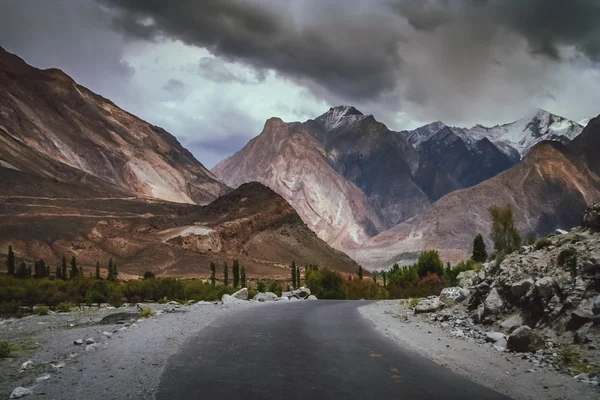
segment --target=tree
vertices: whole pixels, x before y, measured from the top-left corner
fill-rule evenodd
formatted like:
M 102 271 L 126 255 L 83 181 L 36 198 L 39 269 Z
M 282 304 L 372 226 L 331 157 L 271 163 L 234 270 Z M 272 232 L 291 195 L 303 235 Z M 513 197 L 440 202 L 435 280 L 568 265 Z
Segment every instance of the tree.
M 295 285 L 299 288 L 301 285 L 301 275 L 300 268 L 298 265 L 296 268 L 296 279 L 297 285 Z
M 242 265 L 240 273 L 241 286 L 242 288 L 247 287 L 246 282 L 246 272 L 244 267 Z
M 358 272 L 358 276 L 361 281 L 363 278 L 363 271 L 362 266 L 359 265 Z
M 58 279 L 62 279 L 61 272 L 61 268 L 60 266 L 56 266 L 55 275 L 57 280 Z
M 155 274 L 153 272 L 149 271 L 145 271 L 144 276 L 143 274 L 143 278 L 147 280 L 148 279 L 153 279 L 155 278 Z
M 233 284 L 234 288 L 237 288 L 239 285 L 239 281 L 240 267 L 237 259 L 234 259 L 232 267 L 233 277 Z
M 376 285 L 377 281 L 377 272 L 375 272 L 377 271 L 373 272 L 373 280 Z
M 215 278 L 216 270 L 216 266 L 213 261 L 210 263 L 211 277 L 211 286 L 214 287 L 215 287 L 216 281 L 216 276 Z
M 383 284 L 384 288 L 387 288 L 387 281 L 386 283 L 387 277 L 387 273 L 384 271 L 382 271 Z
M 40 259 L 34 263 L 34 277 L 37 279 L 47 277 L 47 273 L 48 271 L 47 267 L 45 263 L 42 259 Z
M 65 256 L 62 257 L 61 272 L 61 278 L 66 281 L 68 279 L 67 270 L 67 264 Z
M 484 240 L 481 234 L 477 234 L 474 240 L 473 247 L 472 259 L 476 262 L 482 263 L 486 261 L 488 256 Z
M 443 277 L 444 270 L 444 266 L 439 256 L 439 253 L 435 250 L 431 250 L 422 252 L 419 257 L 417 263 L 417 272 L 419 277 L 422 278 L 430 274 L 436 274 Z
M 29 275 L 30 275 L 28 268 L 24 261 L 21 261 L 21 262 L 15 272 L 15 276 L 18 278 L 25 278 Z
M 492 219 L 492 229 L 491 236 L 496 252 L 504 252 L 505 254 L 509 254 L 519 249 L 522 241 L 520 234 L 514 223 L 514 219 L 512 209 L 509 207 L 499 208 L 501 207 L 490 207 L 489 212 Z
M 78 269 L 76 260 L 75 256 L 72 256 L 70 264 L 71 264 L 71 278 L 73 278 L 77 277 L 79 273 L 79 269 Z
M 113 263 L 112 274 L 112 281 L 116 281 L 118 278 L 117 264 L 115 263 Z
M 12 246 L 9 246 L 7 260 L 7 264 L 8 274 L 11 275 L 15 275 L 15 257 L 13 251 Z
M 95 279 L 99 280 L 100 278 L 101 280 L 100 271 L 100 265 L 98 261 L 97 260 L 96 267 L 96 272 Z
M 229 272 L 229 268 L 227 262 L 224 263 L 223 273 L 224 279 L 223 278 L 224 284 L 224 286 L 228 286 L 229 280 L 229 276 L 228 278 Z
M 113 262 L 112 258 L 109 259 L 108 268 L 107 279 L 110 281 L 112 281 L 113 273 Z
M 293 289 L 297 289 L 296 282 L 297 284 L 296 275 L 297 272 L 295 263 L 293 260 L 291 267 L 291 273 L 292 283 Z

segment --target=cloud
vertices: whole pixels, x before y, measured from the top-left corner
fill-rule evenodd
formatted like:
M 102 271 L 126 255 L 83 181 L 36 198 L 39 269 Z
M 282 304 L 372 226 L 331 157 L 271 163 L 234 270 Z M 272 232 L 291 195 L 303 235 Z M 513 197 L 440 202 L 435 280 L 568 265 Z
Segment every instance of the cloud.
M 184 83 L 177 79 L 169 79 L 162 87 L 162 89 L 172 93 L 179 93 L 183 91 L 186 87 Z
M 243 62 L 260 70 L 273 69 L 288 78 L 306 81 L 325 87 L 333 94 L 358 99 L 375 99 L 383 92 L 391 90 L 397 85 L 397 76 L 401 61 L 397 49 L 402 39 L 393 19 L 383 14 L 362 18 L 359 14 L 351 16 L 339 10 L 323 10 L 323 15 L 313 15 L 301 23 L 292 18 L 282 6 L 292 6 L 290 2 L 272 2 L 267 6 L 260 2 L 227 0 L 208 2 L 179 2 L 175 4 L 153 0 L 101 0 L 114 11 L 113 24 L 133 37 L 154 40 L 165 38 L 180 40 L 184 43 L 208 49 L 213 54 L 226 60 Z M 221 79 L 232 79 L 224 72 L 213 77 Z

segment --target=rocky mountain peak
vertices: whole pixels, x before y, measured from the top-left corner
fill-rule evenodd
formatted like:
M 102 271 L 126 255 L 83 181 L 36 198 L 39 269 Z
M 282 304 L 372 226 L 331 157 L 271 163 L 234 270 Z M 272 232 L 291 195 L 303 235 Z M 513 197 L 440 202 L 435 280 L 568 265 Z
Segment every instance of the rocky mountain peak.
M 363 118 L 364 114 L 352 106 L 341 105 L 339 106 L 331 107 L 328 111 L 317 118 L 316 121 L 321 122 L 326 130 L 331 130 L 340 127 L 346 123 L 355 122 Z

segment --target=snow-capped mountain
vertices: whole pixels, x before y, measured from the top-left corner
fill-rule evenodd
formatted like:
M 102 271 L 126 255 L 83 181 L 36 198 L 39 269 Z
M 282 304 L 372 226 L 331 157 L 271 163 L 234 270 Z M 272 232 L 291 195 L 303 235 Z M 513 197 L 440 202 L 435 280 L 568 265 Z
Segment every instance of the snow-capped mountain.
M 562 143 L 567 144 L 580 134 L 585 126 L 560 116 L 555 115 L 541 109 L 512 123 L 490 127 L 486 127 L 479 125 L 465 131 L 467 135 L 477 138 L 487 138 L 497 145 L 502 150 L 508 154 L 507 145 L 517 150 L 521 156 L 525 155 L 536 144 L 545 140 L 557 141 Z
M 329 111 L 317 118 L 315 121 L 323 124 L 324 128 L 328 131 L 355 123 L 365 118 L 366 116 L 354 107 L 342 105 L 341 106 L 331 107 Z

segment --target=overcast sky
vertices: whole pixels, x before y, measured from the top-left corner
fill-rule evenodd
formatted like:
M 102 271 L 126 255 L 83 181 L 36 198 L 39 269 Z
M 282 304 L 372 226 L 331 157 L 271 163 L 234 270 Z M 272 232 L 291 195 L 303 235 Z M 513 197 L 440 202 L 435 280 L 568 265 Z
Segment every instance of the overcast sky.
M 351 104 L 397 130 L 408 129 L 437 120 L 456 126 L 488 125 L 509 122 L 540 108 L 576 120 L 600 114 L 600 2 L 594 0 L 133 0 L 0 0 L 0 45 L 37 67 L 60 67 L 81 84 L 113 100 L 123 108 L 171 132 L 209 168 L 241 148 L 251 138 L 259 134 L 266 119 L 276 115 L 287 121 L 301 121 L 316 117 L 333 105 Z

